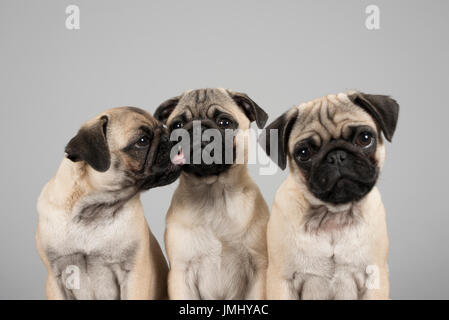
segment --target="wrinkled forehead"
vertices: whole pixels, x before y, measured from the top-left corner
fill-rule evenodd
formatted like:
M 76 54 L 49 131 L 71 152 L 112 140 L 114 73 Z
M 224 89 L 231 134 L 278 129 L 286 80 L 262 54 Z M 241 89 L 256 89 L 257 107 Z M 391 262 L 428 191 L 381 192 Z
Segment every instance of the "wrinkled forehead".
M 108 128 L 108 141 L 110 149 L 121 149 L 127 146 L 132 141 L 137 139 L 145 134 L 150 134 L 157 128 L 161 126 L 156 119 L 147 112 L 139 108 L 131 107 L 122 107 L 120 108 L 111 109 L 103 113 L 109 117 Z
M 209 88 L 205 89 L 201 89 L 191 90 L 184 93 L 174 111 L 170 116 L 169 121 L 182 113 L 189 122 L 189 120 L 208 117 L 212 117 L 213 113 L 217 110 L 224 112 L 238 112 L 238 109 L 234 102 L 225 89 L 215 88 Z
M 331 95 L 298 105 L 298 115 L 290 136 L 289 145 L 291 147 L 299 141 L 305 140 L 310 138 L 319 146 L 330 141 L 331 139 L 348 138 L 352 131 L 352 127 L 363 126 L 367 126 L 372 128 L 377 133 L 377 129 L 375 123 L 369 114 L 349 100 L 346 94 L 340 94 L 336 95 Z

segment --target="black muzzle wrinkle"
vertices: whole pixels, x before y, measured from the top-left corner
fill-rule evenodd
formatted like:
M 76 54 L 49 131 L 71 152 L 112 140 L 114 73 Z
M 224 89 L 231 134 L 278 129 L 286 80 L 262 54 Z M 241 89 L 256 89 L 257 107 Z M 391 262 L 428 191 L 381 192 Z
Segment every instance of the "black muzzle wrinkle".
M 336 141 L 327 145 L 320 153 L 319 158 L 315 159 L 311 169 L 308 181 L 310 191 L 319 199 L 326 202 L 338 204 L 361 200 L 374 186 L 378 177 L 378 168 L 369 155 L 365 153 L 355 146 L 345 141 Z
M 182 168 L 172 163 L 170 157 L 170 152 L 174 144 L 169 138 L 168 131 L 164 128 L 162 128 L 156 146 L 154 146 L 154 150 L 150 150 L 146 164 L 145 170 L 147 174 L 144 180 L 141 188 L 145 190 L 161 186 L 167 185 L 175 181 L 179 176 Z
M 186 158 L 186 164 L 181 167 L 186 172 L 202 177 L 214 175 L 218 175 L 231 167 L 235 158 L 235 152 L 233 144 L 233 136 L 227 135 L 226 134 L 224 129 L 218 127 L 215 122 L 208 119 L 205 120 L 201 119 L 199 127 L 195 127 L 192 121 L 184 126 L 184 129 L 188 131 L 190 139 L 190 143 L 188 156 Z M 227 161 L 226 156 L 231 151 L 233 155 L 232 162 Z M 208 130 L 214 130 L 213 134 Z M 205 159 L 206 155 L 208 159 Z

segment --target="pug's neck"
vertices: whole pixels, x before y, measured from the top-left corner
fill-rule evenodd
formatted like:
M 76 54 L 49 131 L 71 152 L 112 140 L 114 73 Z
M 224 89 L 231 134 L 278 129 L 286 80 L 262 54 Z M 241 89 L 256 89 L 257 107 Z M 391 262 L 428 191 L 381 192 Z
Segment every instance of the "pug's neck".
M 360 220 L 362 218 L 361 211 L 356 204 L 353 204 L 343 210 L 339 211 L 332 211 L 329 207 L 325 205 L 315 206 L 310 206 L 307 211 L 305 218 L 304 227 L 306 231 L 311 233 L 326 232 L 330 232 L 340 230 L 357 224 Z
M 291 175 L 287 178 L 295 185 L 295 189 L 300 192 L 298 195 L 301 199 L 301 210 L 303 214 L 303 225 L 306 232 L 314 233 L 339 231 L 349 227 L 357 225 L 364 217 L 364 213 L 367 202 L 369 202 L 370 194 L 369 192 L 365 197 L 358 201 L 336 205 L 324 202 L 314 197 L 304 184 L 297 181 Z
M 180 178 L 180 182 L 179 187 L 187 192 L 191 192 L 197 194 L 202 191 L 207 192 L 214 189 L 226 189 L 235 188 L 236 186 L 243 185 L 244 183 L 249 177 L 247 166 L 243 164 L 234 164 L 234 165 L 224 172 L 223 172 L 218 175 L 214 175 L 205 177 L 200 177 L 193 174 L 182 172 Z
M 87 224 L 100 219 L 112 218 L 118 213 L 125 203 L 137 195 L 138 197 L 138 191 L 135 187 L 130 187 L 122 189 L 115 189 L 109 190 L 102 188 L 95 187 L 90 180 L 87 165 L 83 162 L 72 162 L 68 159 L 64 159 L 53 182 L 53 186 L 58 192 L 53 193 L 61 196 L 54 199 L 59 206 L 63 206 L 65 212 L 69 213 L 72 219 L 76 222 Z

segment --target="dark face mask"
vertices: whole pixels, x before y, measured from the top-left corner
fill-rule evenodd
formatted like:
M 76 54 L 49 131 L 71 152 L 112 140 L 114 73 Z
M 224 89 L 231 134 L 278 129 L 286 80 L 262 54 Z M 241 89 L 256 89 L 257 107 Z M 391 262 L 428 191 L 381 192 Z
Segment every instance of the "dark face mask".
M 342 204 L 360 200 L 373 188 L 376 183 L 378 176 L 378 169 L 377 165 L 373 159 L 372 154 L 375 150 L 375 145 L 369 150 L 362 150 L 343 140 L 337 140 L 327 145 L 315 155 L 305 162 L 304 159 L 303 148 L 295 152 L 294 159 L 305 175 L 309 189 L 313 195 L 324 202 L 335 204 Z
M 160 136 L 157 145 L 148 152 L 144 169 L 145 174 L 141 181 L 141 189 L 146 190 L 153 188 L 170 184 L 176 180 L 179 176 L 181 171 L 181 167 L 173 164 L 170 158 L 170 153 L 174 143 L 169 140 L 168 134 L 165 129 L 164 131 Z
M 233 144 L 233 135 L 227 134 L 224 129 L 220 128 L 212 120 L 201 120 L 201 124 L 194 126 L 192 122 L 187 123 L 183 129 L 187 131 L 190 137 L 189 144 L 184 143 L 183 148 L 186 159 L 186 164 L 182 166 L 182 170 L 187 173 L 201 177 L 205 177 L 213 175 L 218 175 L 228 170 L 232 165 L 235 158 L 235 152 Z M 207 134 L 207 130 L 214 130 L 214 135 L 209 135 L 207 139 L 203 134 Z M 214 136 L 220 136 L 221 139 L 215 140 Z M 204 155 L 207 155 L 207 161 Z M 190 152 L 185 152 L 186 149 Z

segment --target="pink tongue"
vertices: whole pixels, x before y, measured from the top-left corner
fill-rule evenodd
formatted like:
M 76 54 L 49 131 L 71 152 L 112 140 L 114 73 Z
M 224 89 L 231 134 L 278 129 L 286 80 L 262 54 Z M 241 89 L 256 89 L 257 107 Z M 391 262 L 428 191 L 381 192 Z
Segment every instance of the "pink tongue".
M 181 149 L 177 152 L 179 153 L 171 160 L 173 164 L 178 165 L 184 165 L 186 161 L 184 157 L 183 151 Z

